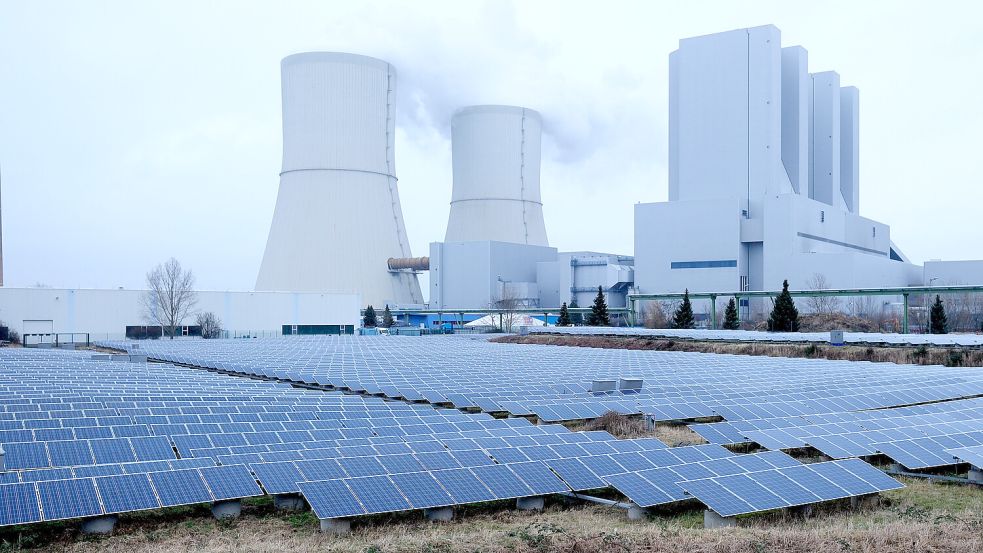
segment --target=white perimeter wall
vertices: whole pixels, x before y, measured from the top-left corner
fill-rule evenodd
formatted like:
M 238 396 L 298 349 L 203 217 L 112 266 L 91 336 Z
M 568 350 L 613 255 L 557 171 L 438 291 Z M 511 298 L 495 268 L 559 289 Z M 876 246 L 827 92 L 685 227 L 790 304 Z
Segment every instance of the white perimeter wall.
M 93 339 L 124 337 L 126 325 L 152 325 L 143 315 L 141 303 L 142 290 L 17 288 L 0 288 L 0 320 L 21 333 L 32 332 L 40 325 L 30 321 L 50 321 L 51 331 L 60 333 L 77 332 L 89 333 Z M 182 324 L 194 324 L 194 313 L 211 311 L 221 319 L 223 328 L 232 331 L 279 331 L 284 324 L 325 324 L 358 325 L 361 299 L 355 294 L 292 292 L 253 292 L 201 291 L 197 294 L 197 304 L 193 313 Z
M 924 285 L 983 285 L 983 260 L 966 260 L 964 261 L 927 261 L 924 265 Z

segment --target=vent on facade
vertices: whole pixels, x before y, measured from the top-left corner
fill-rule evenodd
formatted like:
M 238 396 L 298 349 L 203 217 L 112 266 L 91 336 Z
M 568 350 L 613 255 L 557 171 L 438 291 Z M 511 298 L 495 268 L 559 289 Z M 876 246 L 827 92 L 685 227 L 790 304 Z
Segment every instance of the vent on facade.
M 820 222 L 824 222 L 825 220 L 825 211 L 823 210 L 821 210 L 820 215 Z
M 872 227 L 872 237 L 876 238 L 876 227 Z
M 748 276 L 743 274 L 740 278 L 740 282 L 739 287 L 740 291 L 746 291 L 749 289 Z

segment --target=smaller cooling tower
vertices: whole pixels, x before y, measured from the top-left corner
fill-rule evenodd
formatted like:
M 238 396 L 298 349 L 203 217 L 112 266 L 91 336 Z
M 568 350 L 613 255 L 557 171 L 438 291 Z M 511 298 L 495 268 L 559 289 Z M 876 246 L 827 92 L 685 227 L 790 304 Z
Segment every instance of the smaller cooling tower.
M 526 108 L 509 106 L 471 106 L 457 110 L 452 119 L 453 188 L 450 213 L 445 241 L 497 241 L 544 246 L 548 246 L 540 192 L 540 161 L 542 122 L 538 112 Z

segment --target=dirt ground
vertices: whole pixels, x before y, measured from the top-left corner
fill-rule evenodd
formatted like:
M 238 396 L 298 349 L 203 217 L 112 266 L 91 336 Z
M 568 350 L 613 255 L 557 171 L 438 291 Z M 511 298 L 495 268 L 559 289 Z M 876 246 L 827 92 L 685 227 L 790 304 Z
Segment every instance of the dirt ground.
M 727 343 L 704 341 L 670 340 L 658 338 L 636 337 L 580 336 L 552 335 L 534 335 L 522 336 L 510 335 L 493 339 L 492 342 L 620 349 L 694 352 L 706 353 L 830 359 L 858 361 L 889 362 L 906 364 L 983 367 L 983 349 L 853 346 L 836 346 L 808 344 Z

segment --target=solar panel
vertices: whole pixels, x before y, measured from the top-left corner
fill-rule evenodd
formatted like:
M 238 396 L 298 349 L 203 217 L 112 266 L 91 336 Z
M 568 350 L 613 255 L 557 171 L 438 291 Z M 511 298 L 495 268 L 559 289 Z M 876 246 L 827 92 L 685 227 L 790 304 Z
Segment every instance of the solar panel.
M 307 480 L 295 466 L 293 463 L 285 462 L 276 462 L 272 463 L 257 463 L 249 465 L 268 494 L 281 494 L 296 493 L 300 491 L 298 483 Z
M 43 481 L 37 483 L 38 494 L 45 522 L 49 521 L 76 518 L 99 515 L 103 514 L 93 479 L 73 479 L 69 480 Z
M 332 480 L 334 481 L 302 482 L 298 485 L 301 492 L 319 519 L 343 518 L 367 514 L 366 510 L 348 487 L 343 480 Z
M 0 526 L 16 525 L 42 521 L 35 483 L 16 483 L 0 485 Z
M 584 464 L 582 460 L 575 458 L 559 459 L 548 461 L 547 465 L 556 472 L 571 489 L 575 491 L 583 491 L 605 487 L 606 483 L 601 478 L 595 474 Z
M 100 477 L 94 479 L 106 514 L 122 513 L 159 508 L 161 506 L 151 485 L 149 478 L 146 474 L 132 474 Z
M 346 479 L 346 483 L 364 507 L 367 514 L 375 514 L 409 510 L 413 508 L 392 481 L 386 476 L 367 476 L 369 477 L 352 478 Z
M 497 499 L 496 495 L 487 487 L 468 469 L 456 469 L 436 471 L 431 474 L 452 497 L 456 504 L 461 504 L 491 501 Z
M 392 481 L 409 501 L 412 506 L 418 509 L 441 507 L 455 504 L 455 500 L 434 478 L 430 473 L 422 472 L 406 473 L 389 475 Z
M 47 447 L 51 460 L 52 466 L 61 467 L 68 467 L 78 465 L 85 465 L 94 464 L 94 458 L 87 441 L 83 440 L 71 440 L 67 441 L 51 441 L 47 443 Z
M 259 496 L 264 494 L 249 469 L 242 465 L 227 465 L 198 469 L 215 499 L 220 501 L 225 500 Z
M 542 495 L 565 492 L 569 492 L 570 488 L 554 473 L 543 462 L 535 461 L 530 462 L 511 464 L 507 466 L 537 495 Z
M 168 507 L 210 502 L 214 499 L 197 469 L 189 469 L 167 472 L 150 473 L 150 478 L 152 482 L 163 507 Z
M 151 436 L 147 437 L 139 437 L 131 438 L 130 441 L 138 461 L 143 461 L 164 460 L 175 459 L 174 452 L 169 438 L 161 436 Z
M 538 495 L 505 465 L 490 465 L 488 466 L 474 467 L 469 470 L 499 499 L 517 498 Z
M 628 472 L 604 477 L 606 481 L 636 504 L 642 507 L 648 507 L 672 502 L 676 500 L 664 491 L 637 473 Z

